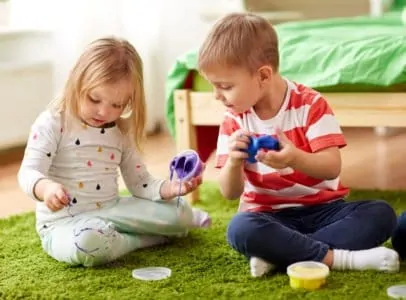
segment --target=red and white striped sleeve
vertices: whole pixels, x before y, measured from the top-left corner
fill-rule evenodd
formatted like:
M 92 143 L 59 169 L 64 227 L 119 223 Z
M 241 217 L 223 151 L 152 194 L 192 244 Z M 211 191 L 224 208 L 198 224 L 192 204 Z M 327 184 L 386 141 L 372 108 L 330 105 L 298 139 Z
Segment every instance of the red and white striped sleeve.
M 222 122 L 219 129 L 219 133 L 217 143 L 216 158 L 215 167 L 220 168 L 224 165 L 227 159 L 228 155 L 228 140 L 231 135 L 236 131 L 242 127 L 242 123 L 241 118 L 238 114 L 234 114 L 230 111 L 226 111 Z
M 313 99 L 307 118 L 305 126 L 305 133 L 310 145 L 311 151 L 316 152 L 323 149 L 331 147 L 342 147 L 346 146 L 346 142 L 338 121 L 335 116 L 326 99 L 319 94 L 317 94 Z

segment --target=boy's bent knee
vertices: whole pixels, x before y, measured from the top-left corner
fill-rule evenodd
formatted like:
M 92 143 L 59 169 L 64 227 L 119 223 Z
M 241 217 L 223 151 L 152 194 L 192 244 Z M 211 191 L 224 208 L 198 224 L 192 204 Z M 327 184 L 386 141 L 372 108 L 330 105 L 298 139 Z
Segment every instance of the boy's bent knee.
M 381 200 L 375 200 L 377 201 L 373 201 L 369 204 L 373 207 L 374 214 L 380 217 L 376 220 L 379 225 L 381 230 L 386 230 L 390 235 L 394 229 L 395 229 L 397 221 L 397 217 L 395 212 L 393 208 L 390 204 L 385 201 Z
M 255 247 L 257 243 L 263 239 L 264 233 L 261 229 L 266 222 L 267 228 L 267 232 L 272 229 L 272 220 L 263 220 L 257 213 L 247 212 L 241 212 L 234 216 L 230 222 L 227 229 L 227 240 L 230 245 L 235 249 L 240 252 L 246 252 L 248 247 L 252 246 Z
M 237 236 L 238 235 L 246 231 L 250 228 L 251 218 L 253 218 L 249 212 L 242 212 L 237 214 L 231 219 L 231 220 L 228 225 L 227 230 L 227 235 L 228 239 L 234 240 Z

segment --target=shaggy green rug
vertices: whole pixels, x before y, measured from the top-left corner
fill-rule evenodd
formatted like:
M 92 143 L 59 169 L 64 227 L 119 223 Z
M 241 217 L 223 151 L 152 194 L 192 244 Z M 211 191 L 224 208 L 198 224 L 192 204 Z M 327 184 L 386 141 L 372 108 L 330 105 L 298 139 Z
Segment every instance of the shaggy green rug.
M 209 211 L 213 218 L 213 227 L 209 230 L 193 230 L 188 238 L 175 240 L 170 245 L 151 248 L 134 252 L 116 262 L 104 267 L 89 269 L 78 267 L 70 267 L 55 261 L 42 252 L 38 238 L 34 230 L 34 215 L 31 213 L 0 220 L 0 299 L 179 299 L 345 299 L 387 299 L 386 290 L 389 286 L 406 282 L 406 268 L 402 265 L 401 273 L 391 274 L 372 272 L 332 272 L 328 279 L 328 284 L 320 290 L 312 292 L 290 289 L 287 275 L 281 274 L 255 279 L 250 277 L 247 261 L 228 247 L 225 240 L 225 231 L 227 223 L 236 210 L 237 202 L 224 201 L 213 183 L 205 183 L 202 188 L 202 202 L 198 205 Z M 406 192 L 360 191 L 352 191 L 351 199 L 364 198 L 383 198 L 391 203 L 398 213 L 406 208 Z M 172 269 L 172 276 L 166 280 L 151 282 L 140 281 L 132 278 L 131 269 L 148 266 L 165 266 Z

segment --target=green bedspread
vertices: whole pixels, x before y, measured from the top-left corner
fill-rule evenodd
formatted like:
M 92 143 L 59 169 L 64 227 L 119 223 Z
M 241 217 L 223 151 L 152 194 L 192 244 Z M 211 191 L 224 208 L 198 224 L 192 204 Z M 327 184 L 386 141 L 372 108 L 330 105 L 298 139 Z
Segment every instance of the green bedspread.
M 391 12 L 382 17 L 376 18 L 365 16 L 359 17 L 293 22 L 275 25 L 280 41 L 280 71 L 283 76 L 322 91 L 379 91 L 383 92 L 397 90 L 406 91 L 406 25 L 402 24 L 400 12 Z M 166 115 L 168 127 L 172 135 L 175 135 L 173 104 L 173 94 L 174 90 L 184 87 L 186 78 L 192 74 L 192 85 L 187 87 L 196 90 L 205 91 L 211 89 L 205 80 L 195 72 L 196 68 L 197 50 L 195 49 L 178 58 L 167 77 L 166 86 Z

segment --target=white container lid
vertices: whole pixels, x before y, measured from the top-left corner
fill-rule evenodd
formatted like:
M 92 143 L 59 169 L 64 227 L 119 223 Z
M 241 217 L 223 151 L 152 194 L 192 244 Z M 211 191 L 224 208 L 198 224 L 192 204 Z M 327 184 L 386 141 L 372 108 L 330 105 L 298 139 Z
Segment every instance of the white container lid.
M 171 270 L 167 268 L 163 267 L 146 267 L 148 268 L 133 269 L 132 274 L 133 278 L 141 280 L 160 280 L 165 279 L 171 276 Z
M 387 295 L 392 298 L 397 299 L 406 299 L 406 285 L 404 284 L 402 285 L 396 285 L 392 286 L 387 289 Z

